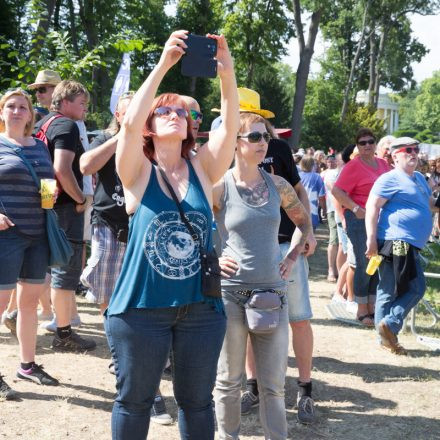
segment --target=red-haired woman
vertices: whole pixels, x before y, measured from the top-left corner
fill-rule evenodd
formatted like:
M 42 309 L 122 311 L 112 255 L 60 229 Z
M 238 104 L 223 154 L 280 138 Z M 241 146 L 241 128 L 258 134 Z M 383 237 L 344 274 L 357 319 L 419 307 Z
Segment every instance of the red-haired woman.
M 130 222 L 129 239 L 121 274 L 110 301 L 105 326 L 114 362 L 117 379 L 117 394 L 112 417 L 113 439 L 145 439 L 148 432 L 150 411 L 170 349 L 172 353 L 174 379 L 174 393 L 179 409 L 179 427 L 182 438 L 210 440 L 214 438 L 214 423 L 211 403 L 217 363 L 225 331 L 226 321 L 221 299 L 202 296 L 199 247 L 182 221 L 178 210 L 162 177 L 162 171 L 174 190 L 187 218 L 207 249 L 212 249 L 212 187 L 223 175 L 232 161 L 238 126 L 238 99 L 232 59 L 225 38 L 221 36 L 208 35 L 218 43 L 217 57 L 222 96 L 222 116 L 224 123 L 196 157 L 189 154 L 194 144 L 188 108 L 180 95 L 165 94 L 153 99 L 164 74 L 185 54 L 187 31 L 173 32 L 165 45 L 160 61 L 134 96 L 122 124 L 116 152 L 117 169 L 124 188 L 127 212 L 134 215 Z
M 47 374 L 35 361 L 37 322 L 37 309 L 39 297 L 43 293 L 45 278 L 49 260 L 49 250 L 46 236 L 45 217 L 41 204 L 41 197 L 37 186 L 28 167 L 22 157 L 32 166 L 38 178 L 53 178 L 54 174 L 50 157 L 43 142 L 35 139 L 31 136 L 35 120 L 31 99 L 22 89 L 15 89 L 5 93 L 0 100 L 0 269 L 0 316 L 4 310 L 13 289 L 17 289 L 18 314 L 17 323 L 17 334 L 20 346 L 21 365 L 17 372 L 18 378 L 46 385 L 58 385 L 58 381 Z M 0 376 L 0 397 L 9 398 L 13 397 L 13 393 Z

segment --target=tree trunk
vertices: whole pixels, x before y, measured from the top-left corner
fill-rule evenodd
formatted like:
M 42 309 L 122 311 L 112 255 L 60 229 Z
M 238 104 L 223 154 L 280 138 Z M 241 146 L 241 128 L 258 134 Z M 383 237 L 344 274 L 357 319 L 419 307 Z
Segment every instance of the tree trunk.
M 296 73 L 295 92 L 291 125 L 292 131 L 292 135 L 289 140 L 289 144 L 291 148 L 297 149 L 299 146 L 306 93 L 307 85 L 307 81 L 310 69 L 310 64 L 314 51 L 314 47 L 319 27 L 320 20 L 322 15 L 323 9 L 321 8 L 313 12 L 310 23 L 307 43 L 305 43 L 301 17 L 300 0 L 294 0 L 294 10 L 295 24 L 300 53 L 300 61 Z
M 347 83 L 344 93 L 343 101 L 340 118 L 340 122 L 344 121 L 348 107 L 350 96 L 352 86 L 354 77 L 354 72 L 358 62 L 360 55 L 366 29 L 366 24 L 369 6 L 370 6 L 371 0 L 368 0 L 365 7 L 363 19 L 361 35 L 358 44 L 355 56 L 352 61 L 351 69 Z
M 388 26 L 387 23 L 384 23 L 382 30 L 376 62 L 375 80 L 374 91 L 374 101 L 373 105 L 377 109 L 380 91 L 381 69 L 381 62 L 383 55 L 385 47 L 385 43 L 387 36 L 387 30 Z
M 370 38 L 369 37 L 370 45 L 370 50 L 369 71 L 369 75 L 368 98 L 368 104 L 371 108 L 374 104 L 375 98 L 374 92 L 375 90 L 376 76 L 376 63 L 377 59 L 376 50 L 376 36 L 374 30 L 375 29 L 371 29 Z
M 196 93 L 196 91 L 197 77 L 191 77 L 190 81 L 190 85 L 189 94 L 191 97 L 195 97 Z
M 68 0 L 69 12 L 70 27 L 71 39 L 73 48 L 76 55 L 79 56 L 77 33 L 75 19 L 73 0 Z
M 41 13 L 41 17 L 38 22 L 35 32 L 32 39 L 32 43 L 30 51 L 30 59 L 38 59 L 49 28 L 52 16 L 54 11 L 56 0 L 42 0 L 40 4 L 42 6 L 44 6 L 44 12 Z

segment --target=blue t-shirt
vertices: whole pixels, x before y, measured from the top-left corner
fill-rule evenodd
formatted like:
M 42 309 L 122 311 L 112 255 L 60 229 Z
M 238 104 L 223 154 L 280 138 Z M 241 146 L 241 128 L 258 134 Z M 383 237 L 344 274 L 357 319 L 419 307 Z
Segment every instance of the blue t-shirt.
M 299 174 L 303 185 L 308 195 L 309 200 L 310 204 L 310 208 L 312 224 L 313 228 L 317 227 L 319 223 L 318 206 L 318 202 L 320 197 L 325 196 L 325 188 L 324 183 L 320 175 L 314 172 L 308 172 L 300 171 Z
M 412 177 L 400 170 L 395 169 L 380 176 L 373 185 L 371 192 L 377 196 L 388 200 L 380 211 L 377 232 L 377 238 L 380 240 L 402 240 L 418 248 L 423 248 L 430 235 L 432 228 L 432 218 L 429 203 L 429 199 L 431 195 L 431 190 L 426 181 L 421 173 L 415 171 Z

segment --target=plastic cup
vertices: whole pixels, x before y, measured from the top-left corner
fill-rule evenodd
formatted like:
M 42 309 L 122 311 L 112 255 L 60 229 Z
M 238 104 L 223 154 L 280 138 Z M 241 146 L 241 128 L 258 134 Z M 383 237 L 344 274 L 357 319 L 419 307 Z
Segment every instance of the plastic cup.
M 366 272 L 368 275 L 372 275 L 375 273 L 383 259 L 384 258 L 380 255 L 375 255 L 370 258 L 366 271 Z
M 41 207 L 44 209 L 52 209 L 54 205 L 54 197 L 56 190 L 57 183 L 55 179 L 41 179 Z

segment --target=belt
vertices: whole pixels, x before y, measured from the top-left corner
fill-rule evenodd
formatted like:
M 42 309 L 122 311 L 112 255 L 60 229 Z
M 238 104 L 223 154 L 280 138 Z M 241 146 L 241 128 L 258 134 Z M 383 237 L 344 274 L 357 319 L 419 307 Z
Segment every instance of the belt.
M 233 292 L 244 296 L 249 297 L 256 292 L 267 292 L 276 293 L 276 294 L 281 296 L 286 294 L 286 292 L 278 290 L 272 289 L 255 289 L 251 290 L 241 290 L 235 291 Z

